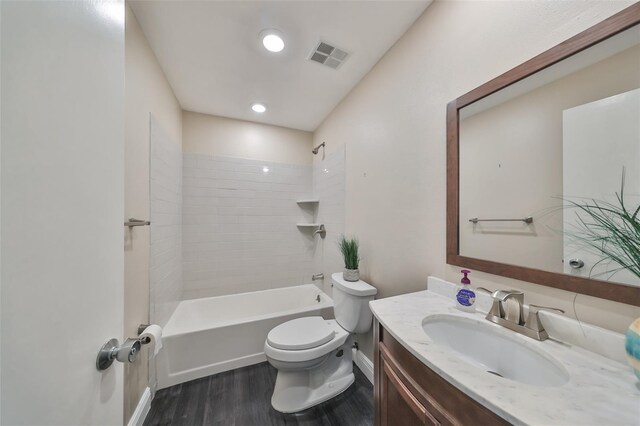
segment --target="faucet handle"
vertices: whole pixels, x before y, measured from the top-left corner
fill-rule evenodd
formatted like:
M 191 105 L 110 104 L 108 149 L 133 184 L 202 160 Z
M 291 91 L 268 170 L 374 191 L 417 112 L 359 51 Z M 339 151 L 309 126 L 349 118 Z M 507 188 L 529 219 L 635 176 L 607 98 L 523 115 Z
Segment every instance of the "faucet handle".
M 538 314 L 540 310 L 543 310 L 559 312 L 564 314 L 566 312 L 563 310 L 558 308 L 548 307 L 531 304 L 530 303 L 528 317 L 525 326 L 528 328 L 539 332 L 544 330 L 539 318 Z
M 545 310 L 559 312 L 563 314 L 565 313 L 565 311 L 559 308 L 549 307 L 531 304 L 529 304 L 529 314 L 534 313 L 534 314 L 540 311 L 541 310 Z
M 324 224 L 320 224 L 317 229 L 313 232 L 313 236 L 318 235 L 323 239 L 326 237 L 326 232 L 327 232 L 325 227 Z
M 522 291 L 518 290 L 511 289 L 509 290 L 499 290 L 495 291 L 492 295 L 492 297 L 496 298 L 503 302 L 510 298 L 514 298 L 519 299 L 524 297 L 524 293 Z
M 476 290 L 482 291 L 487 293 L 491 295 L 495 292 L 483 287 L 478 286 L 477 288 L 476 286 Z

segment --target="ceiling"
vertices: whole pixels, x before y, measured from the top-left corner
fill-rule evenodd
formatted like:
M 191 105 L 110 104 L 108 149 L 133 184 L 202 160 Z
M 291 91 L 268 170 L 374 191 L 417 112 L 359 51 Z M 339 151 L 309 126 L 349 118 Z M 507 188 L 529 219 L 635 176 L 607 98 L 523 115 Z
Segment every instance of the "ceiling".
M 426 8 L 431 1 L 258 1 L 158 1 L 143 0 L 129 2 L 182 108 L 186 110 L 312 131 L 316 128 L 341 100 L 407 30 Z M 351 54 L 338 69 L 333 69 L 307 59 L 320 40 L 329 42 Z M 264 49 L 259 34 L 265 29 L 277 29 L 284 35 L 285 49 L 279 53 L 271 53 Z M 251 111 L 251 106 L 255 101 L 267 104 L 267 112 L 260 114 Z

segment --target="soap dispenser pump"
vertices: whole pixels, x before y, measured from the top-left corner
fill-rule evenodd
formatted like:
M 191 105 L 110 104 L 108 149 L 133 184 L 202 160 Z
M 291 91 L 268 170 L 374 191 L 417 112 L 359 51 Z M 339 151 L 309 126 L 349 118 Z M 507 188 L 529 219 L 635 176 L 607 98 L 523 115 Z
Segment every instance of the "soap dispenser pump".
M 468 312 L 475 312 L 475 303 L 476 295 L 471 286 L 471 282 L 467 275 L 471 272 L 468 270 L 461 270 L 463 276 L 460 284 L 456 288 L 456 304 L 457 308 L 463 311 Z

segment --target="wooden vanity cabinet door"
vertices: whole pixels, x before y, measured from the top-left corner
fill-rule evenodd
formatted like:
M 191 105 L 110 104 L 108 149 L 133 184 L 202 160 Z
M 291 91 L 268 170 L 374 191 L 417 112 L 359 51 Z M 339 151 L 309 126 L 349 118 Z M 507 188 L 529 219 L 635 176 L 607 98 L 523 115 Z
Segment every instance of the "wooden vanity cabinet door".
M 440 424 L 426 409 L 407 387 L 385 360 L 381 358 L 381 376 L 380 380 L 381 388 L 381 400 L 379 425 L 384 426 L 393 426 L 400 425 L 404 426 L 423 425 L 438 426 Z
M 374 325 L 375 385 L 374 389 L 375 417 L 375 426 L 443 425 L 482 426 L 509 425 L 509 423 L 456 388 L 416 358 L 375 321 Z

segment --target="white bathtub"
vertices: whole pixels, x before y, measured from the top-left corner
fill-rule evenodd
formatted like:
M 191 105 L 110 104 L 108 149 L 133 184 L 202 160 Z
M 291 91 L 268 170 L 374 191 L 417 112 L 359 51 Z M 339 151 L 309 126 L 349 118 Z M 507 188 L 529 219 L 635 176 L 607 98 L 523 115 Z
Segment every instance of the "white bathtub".
M 263 346 L 268 332 L 277 325 L 294 318 L 319 315 L 329 318 L 333 317 L 333 300 L 312 284 L 297 286 L 224 296 L 181 301 L 165 326 L 163 332 L 163 348 L 156 358 L 158 386 L 159 389 L 225 371 L 265 361 Z

